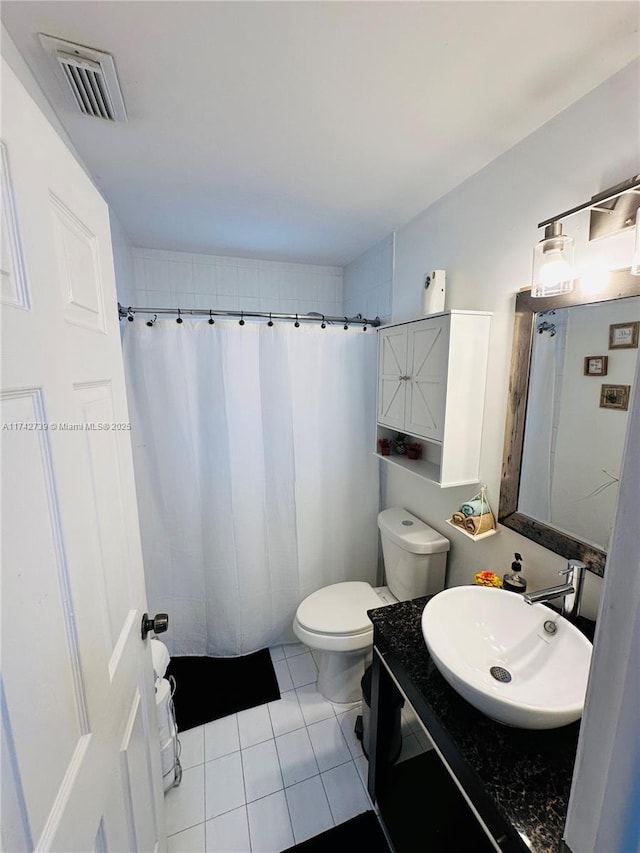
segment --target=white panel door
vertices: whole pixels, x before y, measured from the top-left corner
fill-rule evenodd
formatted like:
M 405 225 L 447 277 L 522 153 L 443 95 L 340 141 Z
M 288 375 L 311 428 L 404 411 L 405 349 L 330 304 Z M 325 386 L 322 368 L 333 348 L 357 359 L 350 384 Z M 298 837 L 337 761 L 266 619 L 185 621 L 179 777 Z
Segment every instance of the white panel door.
M 444 315 L 409 324 L 407 328 L 408 342 L 407 372 L 410 378 L 406 383 L 405 431 L 410 434 L 442 442 L 444 435 L 444 425 L 446 401 L 447 369 L 449 342 L 449 315 Z
M 378 382 L 378 413 L 377 422 L 383 425 L 404 432 L 407 350 L 407 335 L 405 327 L 400 326 L 381 330 L 378 334 L 379 359 Z
M 166 849 L 159 748 L 150 652 L 140 633 L 145 596 L 112 259 L 107 204 L 3 60 L 2 237 L 2 593 L 2 840 L 5 851 L 149 851 Z

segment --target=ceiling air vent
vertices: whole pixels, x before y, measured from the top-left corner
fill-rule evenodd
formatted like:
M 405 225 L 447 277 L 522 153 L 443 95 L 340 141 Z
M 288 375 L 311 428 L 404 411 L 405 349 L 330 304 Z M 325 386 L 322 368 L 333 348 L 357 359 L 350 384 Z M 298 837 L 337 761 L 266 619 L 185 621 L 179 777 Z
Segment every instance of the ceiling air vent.
M 112 121 L 126 121 L 127 117 L 123 99 L 117 77 L 114 60 L 110 54 L 40 33 L 40 40 L 45 50 L 56 62 L 72 93 L 74 102 L 83 114 Z

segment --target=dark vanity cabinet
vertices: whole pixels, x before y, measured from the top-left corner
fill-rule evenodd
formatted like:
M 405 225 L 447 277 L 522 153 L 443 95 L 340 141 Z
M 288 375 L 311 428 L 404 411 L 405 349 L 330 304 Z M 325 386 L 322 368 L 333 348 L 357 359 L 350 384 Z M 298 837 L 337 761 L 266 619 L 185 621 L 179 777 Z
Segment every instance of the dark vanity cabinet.
M 369 611 L 374 627 L 374 644 L 369 741 L 369 792 L 376 803 L 396 853 L 410 853 L 427 850 L 431 853 L 483 853 L 487 851 L 554 853 L 569 850 L 562 840 L 577 744 L 579 723 L 552 730 L 534 731 L 511 728 L 490 720 L 462 699 L 443 679 L 429 656 L 421 631 L 421 618 L 427 597 Z M 398 764 L 389 763 L 388 756 L 399 692 L 412 707 L 435 749 Z

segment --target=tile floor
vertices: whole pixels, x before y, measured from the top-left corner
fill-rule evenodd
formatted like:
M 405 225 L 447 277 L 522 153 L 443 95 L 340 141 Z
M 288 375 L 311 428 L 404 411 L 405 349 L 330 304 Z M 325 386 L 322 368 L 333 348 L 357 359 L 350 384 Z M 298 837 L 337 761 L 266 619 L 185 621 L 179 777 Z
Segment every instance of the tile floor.
M 348 706 L 332 704 L 316 691 L 317 668 L 311 652 L 300 643 L 270 649 L 281 693 L 280 700 L 235 714 L 179 734 L 183 775 L 181 786 L 166 793 L 166 812 L 170 853 L 277 853 L 373 807 L 366 790 L 367 760 L 354 733 L 355 720 L 360 711 L 360 703 Z M 429 748 L 428 741 L 408 705 L 403 710 L 403 760 Z

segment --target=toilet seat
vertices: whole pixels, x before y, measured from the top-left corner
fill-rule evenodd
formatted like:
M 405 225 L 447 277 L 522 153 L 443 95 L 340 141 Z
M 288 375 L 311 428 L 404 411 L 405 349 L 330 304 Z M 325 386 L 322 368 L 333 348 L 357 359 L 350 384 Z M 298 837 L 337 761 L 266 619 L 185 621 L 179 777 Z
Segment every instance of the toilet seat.
M 367 615 L 367 610 L 383 606 L 384 602 L 367 582 L 341 582 L 321 589 L 308 596 L 298 607 L 294 624 L 294 631 L 300 640 L 312 648 L 324 651 L 355 651 L 367 649 L 373 643 L 373 626 Z

